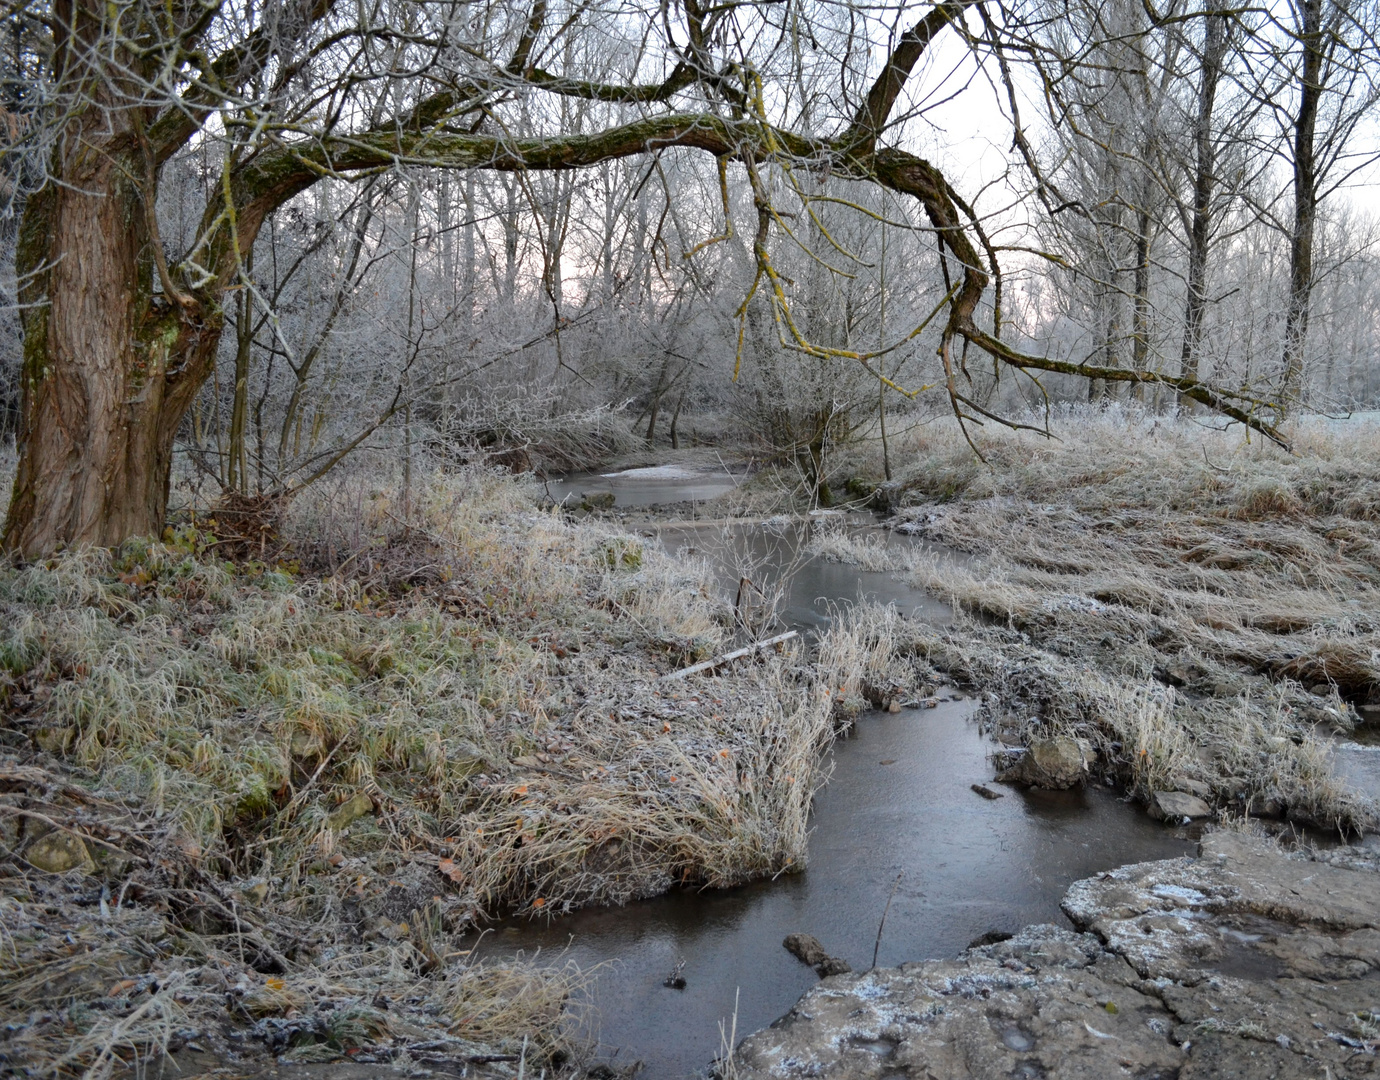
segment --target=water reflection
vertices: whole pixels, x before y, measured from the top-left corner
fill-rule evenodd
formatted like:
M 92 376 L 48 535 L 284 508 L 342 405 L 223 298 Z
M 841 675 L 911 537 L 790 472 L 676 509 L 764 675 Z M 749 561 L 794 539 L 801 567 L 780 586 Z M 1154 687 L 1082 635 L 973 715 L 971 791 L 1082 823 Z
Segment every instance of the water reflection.
M 783 626 L 801 630 L 822 628 L 828 622 L 832 606 L 864 600 L 893 605 L 905 616 L 936 625 L 945 625 L 952 619 L 952 608 L 921 590 L 907 585 L 895 572 L 863 570 L 856 566 L 801 554 L 816 529 L 843 529 L 855 535 L 878 536 L 878 550 L 903 556 L 929 552 L 960 561 L 967 557 L 922 540 L 887 531 L 876 533 L 877 519 L 871 514 L 853 514 L 846 518 L 744 525 L 676 523 L 661 526 L 655 530 L 668 553 L 707 558 L 727 599 L 734 600 L 743 574 L 771 590 L 771 583 L 783 581 L 785 594 L 776 610 Z
M 744 478 L 725 469 L 712 470 L 673 465 L 665 465 L 599 473 L 579 473 L 548 481 L 545 486 L 548 494 L 557 503 L 578 504 L 585 492 L 613 491 L 618 508 L 641 507 L 682 502 L 699 502 L 716 498 L 734 490 Z

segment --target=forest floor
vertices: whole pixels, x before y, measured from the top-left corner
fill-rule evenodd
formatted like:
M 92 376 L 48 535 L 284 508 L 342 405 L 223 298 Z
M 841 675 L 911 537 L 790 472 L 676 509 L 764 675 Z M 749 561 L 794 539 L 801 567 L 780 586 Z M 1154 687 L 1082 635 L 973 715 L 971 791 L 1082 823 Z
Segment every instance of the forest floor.
M 1293 453 L 1204 424 L 1116 410 L 1073 414 L 1056 425 L 1057 441 L 1003 429 L 977 432 L 978 461 L 956 430 L 938 427 L 905 446 L 904 471 L 884 491 L 897 509 L 893 527 L 967 554 L 966 560 L 882 551 L 875 542 L 839 535 L 818 547 L 829 557 L 894 571 L 955 606 L 959 619 L 943 631 L 916 626 L 912 646 L 939 670 L 986 694 L 985 720 L 993 735 L 1014 746 L 1052 735 L 1073 734 L 1097 752 L 1095 771 L 1129 787 L 1144 801 L 1161 789 L 1201 795 L 1221 814 L 1281 819 L 1335 833 L 1380 825 L 1376 802 L 1333 776 L 1332 739 L 1380 722 L 1380 424 L 1312 421 L 1295 432 Z
M 247 1074 L 254 1061 L 429 1063 L 479 1076 L 579 1072 L 577 989 L 591 974 L 567 966 L 473 963 L 460 938 L 488 916 L 513 913 L 542 917 L 588 903 L 617 904 L 682 884 L 724 886 L 804 866 L 808 810 L 835 727 L 893 668 L 890 647 L 857 623 L 838 628 L 808 653 L 798 644 L 699 680 L 660 682 L 661 676 L 732 646 L 732 612 L 713 594 L 705 567 L 677 561 L 601 524 L 538 509 L 539 486 L 481 470 L 419 483 L 409 506 L 364 477 L 293 505 L 284 519 L 255 521 L 253 506 L 172 528 L 163 538 L 0 570 L 0 1007 L 0 1063 L 18 1074 L 108 1076 L 137 1062 L 219 1062 Z
M 1157 790 L 1199 793 L 1227 820 L 1259 817 L 1345 833 L 1380 824 L 1375 802 L 1334 778 L 1330 745 L 1380 712 L 1380 427 L 1305 427 L 1291 455 L 1192 423 L 1121 412 L 1072 416 L 1052 443 L 1027 433 L 979 432 L 980 462 L 954 429 L 919 428 L 893 451 L 892 526 L 970 556 L 904 551 L 822 520 L 809 551 L 902 576 L 954 605 L 957 622 L 937 629 L 860 606 L 809 650 L 799 643 L 699 681 L 661 682 L 663 675 L 732 647 L 737 632 L 706 566 L 672 559 L 606 520 L 541 509 L 542 485 L 480 470 L 426 479 L 404 505 L 396 486 L 361 472 L 300 497 L 279 520 L 250 503 L 181 523 L 161 539 L 0 570 L 0 1064 L 33 1075 L 111 1075 L 136 1062 L 170 1061 L 187 1073 L 224 1061 L 245 1075 L 280 1061 L 348 1069 L 381 1061 L 490 1076 L 580 1074 L 587 1061 L 578 1004 L 591 973 L 567 965 L 474 962 L 463 938 L 493 915 L 552 915 L 585 904 L 617 904 L 683 884 L 723 886 L 804 867 L 808 811 L 826 746 L 851 714 L 945 675 L 983 692 L 987 728 L 1011 746 L 1067 733 L 1095 752 L 1091 773 L 1149 800 Z M 765 467 L 733 493 L 696 507 L 699 517 L 767 516 L 804 509 L 797 478 Z M 835 488 L 867 496 L 879 464 L 860 451 L 842 460 Z

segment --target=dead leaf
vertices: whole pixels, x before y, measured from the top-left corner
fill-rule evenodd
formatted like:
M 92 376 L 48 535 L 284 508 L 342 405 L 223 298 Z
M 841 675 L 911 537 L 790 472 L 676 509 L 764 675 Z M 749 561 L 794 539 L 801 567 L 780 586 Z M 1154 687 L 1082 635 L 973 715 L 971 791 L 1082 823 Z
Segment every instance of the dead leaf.
M 453 859 L 447 858 L 440 860 L 438 864 L 439 871 L 453 882 L 458 884 L 462 882 L 464 876 L 462 871 L 456 865 Z

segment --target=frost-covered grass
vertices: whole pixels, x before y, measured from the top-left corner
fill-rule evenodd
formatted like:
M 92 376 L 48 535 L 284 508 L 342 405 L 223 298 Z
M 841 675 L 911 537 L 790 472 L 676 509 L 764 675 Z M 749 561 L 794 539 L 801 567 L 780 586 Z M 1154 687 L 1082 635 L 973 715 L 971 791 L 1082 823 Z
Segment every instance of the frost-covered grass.
M 1055 419 L 1056 442 L 1025 432 L 984 429 L 973 436 L 987 463 L 977 459 L 955 429 L 936 425 L 915 434 L 898 464 L 905 529 L 975 556 L 971 562 L 921 558 L 914 563 L 910 580 L 954 604 L 967 618 L 951 630 L 926 639 L 930 659 L 1000 695 L 994 718 L 1015 739 L 1046 729 L 1069 729 L 1094 739 L 1142 794 L 1188 781 L 1206 784 L 1223 808 L 1273 812 L 1320 824 L 1355 826 L 1376 822 L 1375 803 L 1335 781 L 1327 760 L 1326 737 L 1358 723 L 1358 707 L 1380 701 L 1380 424 L 1303 423 L 1294 433 L 1293 456 L 1231 428 L 1119 409 L 1075 410 Z
M 8 864 L 0 904 L 9 935 L 0 978 L 44 981 L 69 959 L 42 928 L 65 920 L 75 941 L 97 932 L 95 908 L 70 909 L 51 890 L 96 892 L 137 912 L 140 896 L 159 903 L 182 958 L 136 949 L 111 961 L 128 978 L 176 971 L 218 986 L 205 1008 L 224 1008 L 226 980 L 246 979 L 255 1017 L 291 1018 L 365 993 L 358 971 L 392 987 L 420 979 L 414 998 L 456 1037 L 510 1046 L 524 1034 L 536 1053 L 556 1052 L 571 976 L 532 974 L 467 968 L 454 942 L 474 921 L 509 911 L 546 915 L 589 903 L 619 903 L 683 884 L 726 886 L 805 865 L 807 815 L 840 701 L 854 700 L 878 657 L 875 632 L 856 627 L 832 633 L 814 653 L 769 654 L 710 678 L 660 684 L 659 676 L 729 646 L 733 619 L 700 565 L 672 560 L 634 537 L 537 509 L 536 492 L 517 479 L 481 470 L 419 482 L 408 513 L 395 490 L 361 478 L 300 500 L 281 523 L 280 557 L 227 562 L 210 519 L 111 551 L 80 551 L 0 571 L 0 682 L 15 813 L 0 818 Z M 74 1014 L 107 993 L 110 964 L 92 963 L 95 979 L 58 980 L 47 1026 L 24 1027 L 22 1000 L 0 999 L 41 1069 Z M 94 861 L 64 878 L 37 874 L 23 857 L 53 827 L 82 839 Z M 116 1033 L 131 1047 L 162 1044 L 178 1011 L 168 997 Z M 212 915 L 193 919 L 166 877 L 148 877 L 163 858 Z M 312 1029 L 298 1041 L 306 1054 L 342 1053 L 346 1044 Z M 137 836 L 142 864 L 109 854 Z M 127 1019 L 153 998 L 110 1007 Z M 83 1069 L 100 1053 L 98 1039 L 79 1060 Z

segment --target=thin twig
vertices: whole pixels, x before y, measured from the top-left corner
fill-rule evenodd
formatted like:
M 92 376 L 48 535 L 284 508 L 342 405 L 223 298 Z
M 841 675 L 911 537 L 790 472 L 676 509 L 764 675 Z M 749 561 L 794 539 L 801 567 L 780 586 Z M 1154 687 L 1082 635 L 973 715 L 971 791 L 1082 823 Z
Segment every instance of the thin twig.
M 904 875 L 904 871 L 901 871 L 896 878 L 881 918 L 874 946 L 874 952 L 870 970 L 875 970 L 877 962 L 882 935 L 888 912 L 895 894 Z

